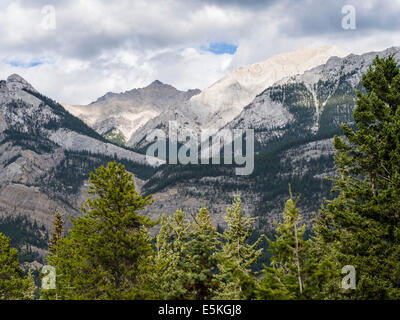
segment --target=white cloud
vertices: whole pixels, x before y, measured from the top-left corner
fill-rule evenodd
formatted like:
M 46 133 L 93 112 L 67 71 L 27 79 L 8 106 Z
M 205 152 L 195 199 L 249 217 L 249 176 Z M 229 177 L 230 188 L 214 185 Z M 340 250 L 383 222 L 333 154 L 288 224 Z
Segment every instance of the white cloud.
M 360 0 L 348 1 L 357 8 L 357 29 L 351 32 L 340 29 L 342 1 L 324 2 L 305 0 L 295 1 L 271 1 L 167 0 L 152 1 L 142 0 L 57 0 L 51 1 L 3 0 L 0 10 L 0 78 L 4 79 L 11 73 L 17 73 L 24 77 L 43 93 L 63 102 L 78 104 L 89 103 L 109 91 L 119 92 L 147 85 L 155 79 L 171 84 L 180 89 L 205 88 L 220 78 L 233 68 L 265 59 L 275 54 L 296 49 L 300 47 L 329 44 L 341 46 L 355 53 L 378 50 L 397 45 L 400 38 L 399 24 L 395 18 L 400 12 L 400 3 L 374 0 L 364 1 Z M 47 30 L 40 27 L 43 16 L 40 9 L 49 2 L 56 8 L 57 30 Z M 239 47 L 233 56 L 228 54 L 216 55 L 201 49 L 213 42 L 233 43 Z M 39 61 L 43 63 L 34 67 L 26 68 L 29 63 Z M 24 67 L 11 66 L 10 62 L 21 63 Z

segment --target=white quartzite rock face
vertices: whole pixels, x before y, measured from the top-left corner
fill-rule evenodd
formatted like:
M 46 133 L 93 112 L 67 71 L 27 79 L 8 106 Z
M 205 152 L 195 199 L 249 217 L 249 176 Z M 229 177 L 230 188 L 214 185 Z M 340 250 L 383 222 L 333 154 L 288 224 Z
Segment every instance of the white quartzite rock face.
M 152 128 L 166 128 L 169 121 L 177 121 L 195 130 L 208 129 L 217 130 L 223 127 L 240 114 L 244 108 L 254 100 L 258 94 L 282 78 L 295 75 L 322 64 L 326 63 L 329 58 L 333 56 L 344 57 L 348 52 L 334 46 L 325 46 L 317 48 L 302 48 L 296 51 L 275 56 L 264 61 L 236 69 L 223 78 L 193 97 L 188 101 L 169 108 L 138 129 L 128 143 L 131 146 L 139 148 L 145 146 L 144 138 Z M 274 109 L 269 111 L 261 110 L 266 114 L 270 114 L 273 118 L 280 113 L 284 116 L 281 110 Z M 286 122 L 291 119 L 281 119 L 276 120 Z
M 296 51 L 282 54 L 274 56 L 262 62 L 238 68 L 197 95 L 191 98 L 190 102 L 194 103 L 211 110 L 221 115 L 221 119 L 212 116 L 210 120 L 214 120 L 215 126 L 220 127 L 224 125 L 230 121 L 242 111 L 245 106 L 252 102 L 257 95 L 279 80 L 286 77 L 296 75 L 319 65 L 325 64 L 331 56 L 343 57 L 349 53 L 335 46 L 324 46 L 316 48 L 302 48 Z

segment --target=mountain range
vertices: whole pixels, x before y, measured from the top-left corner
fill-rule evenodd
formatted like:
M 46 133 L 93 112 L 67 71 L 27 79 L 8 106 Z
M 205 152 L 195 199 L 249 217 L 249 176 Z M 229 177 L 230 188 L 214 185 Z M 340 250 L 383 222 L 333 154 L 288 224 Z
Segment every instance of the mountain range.
M 400 65 L 400 48 L 396 47 L 379 52 L 372 52 L 360 55 L 350 54 L 343 58 L 332 57 L 324 64 L 315 67 L 300 74 L 281 79 L 256 96 L 252 102 L 243 108 L 242 112 L 222 128 L 254 128 L 256 145 L 255 171 L 249 176 L 236 176 L 231 166 L 194 165 L 190 166 L 162 166 L 154 176 L 147 181 L 143 188 L 144 192 L 154 194 L 157 199 L 155 203 L 159 211 L 171 212 L 173 208 L 180 207 L 188 211 L 198 209 L 203 199 L 213 213 L 214 223 L 223 225 L 222 216 L 233 195 L 239 193 L 248 212 L 258 217 L 259 228 L 266 230 L 271 229 L 273 222 L 278 216 L 288 195 L 289 182 L 296 194 L 301 194 L 300 206 L 303 218 L 307 221 L 311 220 L 314 212 L 318 210 L 324 199 L 330 197 L 331 182 L 326 179 L 334 174 L 332 141 L 333 135 L 342 135 L 341 124 L 354 125 L 353 112 L 355 105 L 355 90 L 363 90 L 360 81 L 376 56 L 386 57 L 392 53 Z
M 42 255 L 47 246 L 46 238 L 51 231 L 54 212 L 59 211 L 67 222 L 66 226 L 70 227 L 69 218 L 80 214 L 80 204 L 86 197 L 88 172 L 107 162 L 116 159 L 122 162 L 141 179 L 149 178 L 157 165 L 163 163 L 154 158 L 150 165 L 145 156 L 109 142 L 81 120 L 72 115 L 56 102 L 42 95 L 20 76 L 13 74 L 5 81 L 0 81 L 0 230 L 12 236 L 13 244 L 19 247 L 29 247 L 30 256 Z
M 172 214 L 178 207 L 190 213 L 198 209 L 203 201 L 213 214 L 213 223 L 224 227 L 222 215 L 236 192 L 241 195 L 246 212 L 257 217 L 259 230 L 270 230 L 288 195 L 289 182 L 295 194 L 301 194 L 300 206 L 304 220 L 309 221 L 324 199 L 330 197 L 330 182 L 324 178 L 334 175 L 332 139 L 335 134 L 341 134 L 341 123 L 353 125 L 352 113 L 355 105 L 355 89 L 363 90 L 360 80 L 376 55 L 383 57 L 393 53 L 400 63 L 400 48 L 390 48 L 381 52 L 371 52 L 360 55 L 350 54 L 336 47 L 327 46 L 319 48 L 305 48 L 235 70 L 203 91 L 197 90 L 180 91 L 169 85 L 156 80 L 147 87 L 120 93 L 108 93 L 86 106 L 73 106 L 66 103 L 61 104 L 42 94 L 20 76 L 12 75 L 0 83 L 0 231 L 10 234 L 15 245 L 25 250 L 27 261 L 40 260 L 44 253 L 52 226 L 52 218 L 55 211 L 60 211 L 65 220 L 80 215 L 79 205 L 85 199 L 89 173 L 99 166 L 113 160 L 121 161 L 135 176 L 138 189 L 145 194 L 154 194 L 155 203 L 144 212 L 153 218 L 158 218 L 163 213 Z M 233 165 L 170 165 L 156 159 L 149 162 L 144 155 L 148 142 L 143 138 L 154 128 L 167 130 L 170 120 L 176 120 L 181 125 L 197 130 L 212 128 L 216 130 L 244 128 L 254 129 L 256 141 L 255 170 L 250 176 L 235 176 Z
M 80 118 L 100 134 L 109 139 L 121 144 L 125 144 L 139 128 L 143 126 L 150 120 L 154 118 L 171 106 L 184 102 L 201 91 L 197 89 L 185 91 L 180 91 L 169 85 L 156 80 L 148 86 L 144 88 L 134 89 L 121 93 L 107 93 L 90 104 L 85 106 L 70 105 L 65 103 L 62 105 L 72 114 Z

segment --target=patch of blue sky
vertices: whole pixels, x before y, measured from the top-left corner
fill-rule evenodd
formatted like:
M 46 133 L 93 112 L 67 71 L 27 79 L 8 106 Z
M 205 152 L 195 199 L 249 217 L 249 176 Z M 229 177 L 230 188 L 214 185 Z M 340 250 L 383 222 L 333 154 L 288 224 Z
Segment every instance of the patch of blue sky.
M 38 60 L 26 61 L 13 60 L 9 60 L 5 62 L 14 67 L 26 68 L 30 68 L 38 66 L 42 64 L 43 64 L 43 62 Z
M 208 47 L 203 46 L 202 49 L 213 53 L 218 55 L 219 54 L 228 54 L 232 55 L 235 54 L 236 51 L 238 46 L 233 44 L 222 42 L 216 42 L 214 43 L 210 43 Z

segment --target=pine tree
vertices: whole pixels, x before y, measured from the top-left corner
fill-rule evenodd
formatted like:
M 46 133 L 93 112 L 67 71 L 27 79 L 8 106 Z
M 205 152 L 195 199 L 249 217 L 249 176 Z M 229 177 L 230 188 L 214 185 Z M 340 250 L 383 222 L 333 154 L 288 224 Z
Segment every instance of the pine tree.
M 265 267 L 264 272 L 264 276 L 260 282 L 257 294 L 259 299 L 318 299 L 322 298 L 321 287 L 325 280 L 331 276 L 330 269 L 330 264 L 326 262 L 321 262 L 315 257 L 313 245 L 315 244 L 310 240 L 305 240 L 305 225 L 301 223 L 301 218 L 299 210 L 296 206 L 298 199 L 294 200 L 289 186 L 290 197 L 285 204 L 285 209 L 283 213 L 283 222 L 277 224 L 275 241 L 268 239 L 270 250 L 273 255 L 270 261 L 270 267 Z
M 63 236 L 63 229 L 64 223 L 60 213 L 56 212 L 54 216 L 53 227 L 53 233 L 49 241 L 48 248 L 48 255 L 45 259 L 49 262 L 52 261 L 51 257 L 57 254 L 57 247 L 60 240 Z M 48 289 L 40 288 L 40 296 L 41 300 L 58 300 L 59 294 L 58 296 L 58 291 L 60 286 L 57 283 L 58 279 L 56 273 L 56 289 Z M 41 274 L 42 277 L 46 275 Z
M 0 232 L 0 300 L 27 300 L 34 299 L 35 284 L 31 275 L 25 276 L 19 265 L 18 256 L 18 250 L 10 247 L 10 240 Z
M 250 245 L 249 240 L 254 230 L 254 223 L 255 219 L 245 215 L 242 209 L 240 197 L 236 194 L 232 207 L 228 208 L 226 215 L 222 218 L 227 222 L 227 227 L 224 231 L 222 237 L 221 251 L 219 254 L 219 262 L 218 266 L 220 271 L 221 287 L 217 298 L 224 299 L 243 299 L 248 298 L 244 286 L 253 286 L 255 281 L 251 271 L 251 266 L 258 260 L 262 253 L 262 249 L 257 249 L 262 239 L 260 238 Z
M 333 143 L 336 150 L 335 160 L 337 175 L 334 179 L 335 184 L 333 190 L 338 193 L 336 198 L 327 202 L 322 209 L 315 228 L 320 253 L 326 260 L 334 264 L 335 279 L 326 286 L 327 297 L 342 298 L 346 297 L 361 299 L 400 299 L 400 129 L 400 70 L 393 55 L 386 58 L 376 57 L 361 81 L 366 92 L 357 91 L 356 107 L 353 114 L 357 131 L 343 125 L 346 140 L 336 136 Z M 340 286 L 342 276 L 340 271 L 344 265 L 353 265 L 356 271 L 357 283 L 355 290 L 343 290 Z
M 184 243 L 182 253 L 181 259 L 178 263 L 177 268 L 178 273 L 177 278 L 177 283 L 175 287 L 179 289 L 174 295 L 174 299 L 207 300 L 213 299 L 219 287 L 219 282 L 216 275 L 217 271 L 217 246 L 218 242 L 216 230 L 211 223 L 211 217 L 206 208 L 202 207 L 194 218 L 193 224 L 189 234 L 189 240 Z
M 186 221 L 186 214 L 181 210 L 177 210 L 172 217 L 167 218 L 165 214 L 162 217 L 161 222 L 161 226 L 156 243 L 155 267 L 154 290 L 158 292 L 158 297 L 162 299 L 173 299 L 184 295 L 186 291 L 180 284 L 178 280 L 181 271 L 179 268 L 179 264 L 183 257 L 185 245 L 189 238 L 189 233 L 190 223 Z
M 148 289 L 149 276 L 152 271 L 153 250 L 148 229 L 156 225 L 149 218 L 139 214 L 140 210 L 152 203 L 151 196 L 144 198 L 136 191 L 132 174 L 126 171 L 123 165 L 114 162 L 105 167 L 101 166 L 96 172 L 90 174 L 88 194 L 92 196 L 82 206 L 83 216 L 72 220 L 73 227 L 69 232 L 68 236 L 58 241 L 56 255 L 49 256 L 49 264 L 56 267 L 58 292 L 61 299 L 142 299 L 152 297 L 152 293 Z
M 36 287 L 34 275 L 32 271 L 33 270 L 28 270 L 27 279 L 27 286 L 25 291 L 24 292 L 24 300 L 35 300 L 36 296 L 35 294 L 36 292 Z
M 62 219 L 61 214 L 57 211 L 54 217 L 53 228 L 54 230 L 48 246 L 48 252 L 50 255 L 55 254 L 57 245 L 59 240 L 62 238 L 63 232 L 63 227 L 64 223 Z

